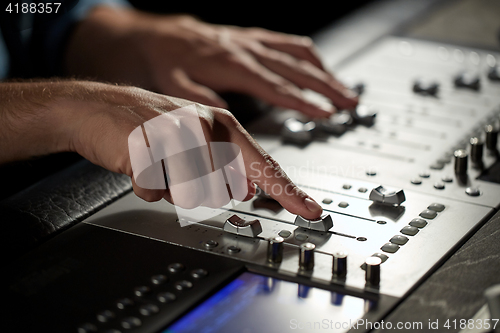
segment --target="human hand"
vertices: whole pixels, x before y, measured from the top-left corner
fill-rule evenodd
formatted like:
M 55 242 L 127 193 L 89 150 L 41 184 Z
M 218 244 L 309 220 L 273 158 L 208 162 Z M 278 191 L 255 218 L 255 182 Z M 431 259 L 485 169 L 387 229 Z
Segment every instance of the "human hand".
M 129 155 L 130 135 L 135 129 L 140 128 L 148 121 L 161 115 L 165 116 L 162 125 L 155 130 L 164 132 L 167 143 L 181 151 L 186 151 L 186 133 L 180 123 L 181 119 L 171 111 L 194 104 L 189 101 L 158 94 L 137 88 L 78 81 L 60 83 L 61 88 L 44 89 L 54 96 L 59 96 L 56 103 L 51 104 L 50 109 L 55 111 L 51 117 L 58 126 L 63 126 L 64 130 L 56 130 L 61 133 L 56 142 L 67 142 L 66 150 L 75 151 L 94 163 L 115 172 L 126 174 L 132 177 L 133 190 L 137 195 L 147 201 L 157 201 L 163 198 L 172 203 L 183 208 L 192 208 L 200 206 L 220 207 L 227 203 L 217 194 L 221 190 L 212 183 L 199 183 L 187 182 L 165 189 L 150 189 L 139 186 Z M 240 147 L 243 160 L 244 176 L 235 169 L 230 177 L 239 185 L 238 191 L 240 199 L 247 200 L 254 196 L 256 184 L 272 196 L 286 209 L 295 214 L 311 219 L 319 217 L 322 211 L 321 207 L 305 193 L 293 184 L 277 163 L 260 147 L 229 112 L 218 108 L 195 104 L 196 112 L 203 131 L 204 140 L 208 143 L 219 142 L 230 142 Z M 197 179 L 202 176 L 199 166 L 201 161 L 188 161 L 185 155 L 177 155 L 179 160 L 164 160 L 168 170 L 169 179 L 182 178 Z M 56 93 L 56 89 L 62 89 L 67 93 Z M 231 187 L 234 196 L 235 187 Z
M 70 74 L 88 75 L 115 82 L 127 82 L 170 95 L 183 98 L 218 107 L 227 108 L 226 102 L 217 94 L 230 91 L 249 94 L 277 106 L 298 110 L 311 117 L 329 117 L 336 108 L 331 105 L 319 105 L 307 100 L 302 96 L 301 89 L 311 89 L 329 98 L 336 107 L 342 109 L 355 108 L 358 99 L 324 68 L 309 38 L 273 32 L 257 28 L 243 28 L 208 24 L 187 16 L 162 16 L 142 13 L 137 11 L 98 7 L 76 30 L 69 45 L 66 58 L 67 68 Z

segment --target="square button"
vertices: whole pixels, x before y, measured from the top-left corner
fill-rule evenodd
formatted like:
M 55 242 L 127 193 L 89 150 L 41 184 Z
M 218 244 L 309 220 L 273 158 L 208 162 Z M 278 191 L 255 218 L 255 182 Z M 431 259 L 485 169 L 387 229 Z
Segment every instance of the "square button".
M 409 224 L 409 225 L 414 227 L 421 228 L 425 227 L 427 225 L 427 221 L 423 219 L 419 218 L 414 218 Z
M 437 216 L 437 212 L 433 210 L 427 209 L 425 210 L 423 210 L 419 215 L 424 218 L 428 219 L 432 219 L 436 217 Z
M 408 242 L 408 238 L 405 236 L 399 235 L 395 235 L 397 236 L 393 236 L 390 240 L 391 243 L 399 245 L 403 245 L 407 243 Z
M 400 232 L 406 235 L 413 236 L 418 233 L 419 229 L 417 227 L 411 226 L 405 226 Z
M 381 248 L 382 251 L 390 253 L 394 253 L 398 251 L 400 247 L 399 246 L 399 245 L 391 243 L 385 243 Z
M 427 207 L 428 209 L 436 212 L 440 212 L 444 210 L 445 208 L 446 207 L 442 204 L 438 203 L 433 203 Z

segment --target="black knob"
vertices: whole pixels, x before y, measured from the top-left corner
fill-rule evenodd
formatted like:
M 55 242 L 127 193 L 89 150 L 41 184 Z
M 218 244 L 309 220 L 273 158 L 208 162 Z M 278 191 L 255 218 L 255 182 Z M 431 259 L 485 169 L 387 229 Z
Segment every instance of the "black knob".
M 470 139 L 471 151 L 470 149 L 471 158 L 471 162 L 476 166 L 482 166 L 483 162 L 482 160 L 483 156 L 483 154 L 484 142 L 478 138 L 474 137 Z
M 365 279 L 367 284 L 373 286 L 379 286 L 380 282 L 380 266 L 382 262 L 382 260 L 378 257 L 368 257 L 365 262 L 366 266 L 365 273 Z
M 280 237 L 281 236 L 278 236 L 268 239 L 267 259 L 269 262 L 274 263 L 279 263 L 282 261 L 283 255 L 283 246 L 284 238 Z
M 342 278 L 346 277 L 347 273 L 347 253 L 342 251 L 338 252 L 336 252 L 333 256 L 333 265 L 332 269 L 333 277 Z
M 314 267 L 314 255 L 315 245 L 311 243 L 305 243 L 300 245 L 299 250 L 299 266 L 301 270 L 305 270 L 308 271 L 313 269 Z
M 467 151 L 464 149 L 459 149 L 454 152 L 455 161 L 455 165 L 454 167 L 456 175 L 464 175 L 467 173 L 467 169 L 468 165 L 467 166 L 468 155 Z
M 495 151 L 497 146 L 498 137 L 498 133 L 499 131 L 497 127 L 493 125 L 487 125 L 485 126 L 486 138 L 486 146 L 488 150 L 490 150 Z

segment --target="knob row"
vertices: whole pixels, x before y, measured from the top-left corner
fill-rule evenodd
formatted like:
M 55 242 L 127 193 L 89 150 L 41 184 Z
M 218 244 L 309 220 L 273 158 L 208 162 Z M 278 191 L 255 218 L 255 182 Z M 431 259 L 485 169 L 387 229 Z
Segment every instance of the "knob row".
M 367 285 L 377 287 L 380 283 L 380 266 L 382 263 L 382 259 L 378 257 L 373 256 L 366 259 L 365 264 L 365 278 Z M 302 271 L 311 271 L 314 267 L 314 254 L 316 246 L 312 243 L 304 243 L 299 246 L 299 269 Z M 275 264 L 280 263 L 283 258 L 284 238 L 278 236 L 268 239 L 268 247 L 267 256 L 268 262 Z M 332 269 L 332 277 L 336 279 L 344 279 L 347 275 L 347 260 L 348 254 L 342 251 L 335 253 L 333 256 Z

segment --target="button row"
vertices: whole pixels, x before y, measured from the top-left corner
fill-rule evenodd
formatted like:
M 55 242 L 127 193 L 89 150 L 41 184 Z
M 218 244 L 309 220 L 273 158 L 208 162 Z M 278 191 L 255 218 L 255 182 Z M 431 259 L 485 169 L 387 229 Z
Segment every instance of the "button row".
M 160 312 L 159 306 L 153 303 L 148 302 L 144 303 L 145 297 L 149 295 L 153 292 L 153 288 L 149 286 L 144 285 L 133 288 L 133 295 L 138 298 L 137 312 L 144 317 L 148 317 Z M 135 316 L 128 316 L 120 319 L 119 324 L 122 328 L 128 330 L 142 326 L 142 320 Z M 117 316 L 114 311 L 107 309 L 96 314 L 97 322 L 104 324 L 114 320 Z M 120 311 L 133 308 L 137 302 L 133 299 L 128 297 L 124 297 L 117 300 L 115 304 L 117 310 Z M 156 300 L 164 304 L 175 301 L 177 297 L 174 293 L 167 291 L 161 291 L 156 294 Z M 173 288 L 180 292 L 193 288 L 193 282 L 185 279 L 180 279 L 173 284 Z M 169 277 L 164 274 L 155 274 L 150 279 L 153 286 L 158 286 L 163 285 L 169 282 Z M 77 332 L 82 333 L 95 332 L 99 331 L 97 325 L 87 322 L 77 328 Z M 183 271 L 187 268 L 181 263 L 174 263 L 167 266 L 167 270 L 170 274 L 174 275 Z M 190 271 L 189 276 L 194 279 L 200 279 L 208 276 L 208 271 L 202 268 L 198 268 Z M 111 329 L 104 332 L 109 332 L 120 333 L 121 331 L 117 329 Z

